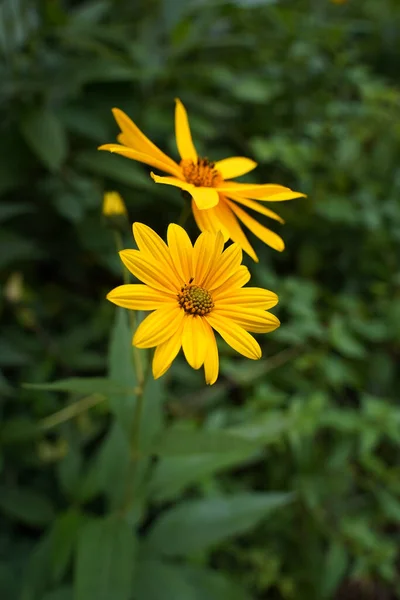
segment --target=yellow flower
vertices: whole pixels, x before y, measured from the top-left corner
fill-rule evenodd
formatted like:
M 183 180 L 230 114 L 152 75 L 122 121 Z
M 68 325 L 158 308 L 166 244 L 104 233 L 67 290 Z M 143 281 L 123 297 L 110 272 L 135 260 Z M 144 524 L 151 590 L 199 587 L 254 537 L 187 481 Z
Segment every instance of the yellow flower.
M 231 180 L 252 171 L 258 164 L 252 160 L 244 157 L 233 157 L 214 162 L 198 156 L 193 143 L 186 111 L 181 101 L 176 99 L 175 128 L 177 146 L 181 159 L 179 164 L 169 157 L 150 141 L 130 119 L 127 115 L 117 108 L 112 111 L 121 131 L 118 137 L 119 144 L 107 144 L 100 146 L 99 150 L 107 150 L 149 165 L 170 174 L 164 178 L 151 173 L 155 182 L 178 187 L 191 195 L 193 215 L 200 230 L 213 232 L 222 231 L 225 241 L 231 239 L 238 244 L 257 262 L 257 257 L 241 227 L 239 220 L 261 240 L 278 251 L 285 249 L 282 238 L 262 225 L 240 207 L 243 206 L 283 223 L 283 218 L 255 201 L 283 201 L 305 196 L 279 184 L 263 184 L 239 183 Z
M 280 324 L 279 320 L 266 310 L 276 305 L 278 298 L 275 293 L 261 288 L 242 287 L 251 279 L 247 267 L 241 265 L 243 251 L 236 242 L 225 249 L 222 233 L 202 232 L 193 246 L 185 230 L 176 224 L 169 225 L 167 237 L 168 245 L 149 227 L 140 223 L 134 223 L 133 232 L 139 250 L 124 250 L 120 252 L 121 260 L 131 273 L 144 283 L 123 285 L 112 290 L 106 298 L 119 306 L 135 310 L 154 311 L 144 319 L 134 334 L 133 343 L 138 348 L 156 347 L 152 366 L 154 378 L 159 378 L 168 370 L 181 348 L 190 366 L 197 370 L 204 365 L 206 382 L 211 385 L 217 380 L 219 368 L 218 350 L 213 329 L 233 348 L 242 355 L 255 360 L 261 358 L 261 347 L 249 332 L 264 333 L 275 330 Z
M 122 198 L 118 192 L 114 191 L 104 192 L 103 205 L 103 215 L 110 217 L 110 216 L 121 215 L 127 216 L 127 212 L 126 207 Z

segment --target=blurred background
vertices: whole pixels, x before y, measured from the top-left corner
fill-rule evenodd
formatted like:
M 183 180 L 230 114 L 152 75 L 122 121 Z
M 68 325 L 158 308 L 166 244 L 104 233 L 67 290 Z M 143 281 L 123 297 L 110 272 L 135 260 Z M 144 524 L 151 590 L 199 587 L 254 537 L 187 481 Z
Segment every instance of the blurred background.
M 398 404 L 400 343 L 400 102 L 399 73 L 400 5 L 398 0 L 131 0 L 1 0 L 0 5 L 0 267 L 1 271 L 0 410 L 0 600 L 391 600 L 400 597 L 400 408 Z M 177 427 L 188 444 L 157 447 L 142 466 L 140 496 L 125 510 L 119 489 L 131 480 L 119 409 L 106 390 L 107 377 L 116 378 L 126 317 L 105 300 L 106 292 L 123 282 L 113 234 L 101 213 L 104 190 L 118 190 L 126 201 L 130 221 L 144 221 L 164 237 L 168 222 L 178 220 L 183 201 L 177 190 L 152 183 L 147 167 L 96 149 L 99 144 L 115 141 L 117 130 L 110 108 L 119 106 L 164 150 L 177 159 L 173 126 L 174 97 L 185 102 L 198 152 L 214 160 L 233 155 L 251 156 L 260 164 L 250 180 L 279 183 L 305 193 L 309 197 L 273 206 L 287 224 L 265 223 L 285 238 L 286 249 L 281 255 L 253 239 L 260 264 L 244 258 L 252 273 L 252 283 L 278 292 L 281 329 L 259 338 L 264 356 L 258 363 L 241 359 L 221 343 L 221 373 L 216 386 L 205 387 L 202 373 L 191 370 L 181 357 L 145 398 L 148 436 Z M 231 449 L 220 443 L 227 431 L 236 433 L 244 444 Z M 264 514 L 265 501 L 283 504 L 271 516 Z M 217 445 L 200 444 L 203 431 Z M 134 247 L 129 229 L 123 245 Z M 196 226 L 189 219 L 188 230 L 196 236 Z

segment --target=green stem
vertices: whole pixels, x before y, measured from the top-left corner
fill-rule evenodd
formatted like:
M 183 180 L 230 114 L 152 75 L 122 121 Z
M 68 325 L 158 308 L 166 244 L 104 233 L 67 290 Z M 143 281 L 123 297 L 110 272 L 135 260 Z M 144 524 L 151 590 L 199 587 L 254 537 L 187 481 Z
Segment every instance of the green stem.
M 71 404 L 57 412 L 45 418 L 40 421 L 40 428 L 43 430 L 48 430 L 66 421 L 71 419 L 84 412 L 88 409 L 104 401 L 107 397 L 100 394 L 91 394 L 93 395 L 87 396 L 76 402 Z
M 178 220 L 178 224 L 182 227 L 184 226 L 189 215 L 190 215 L 191 209 L 190 201 L 188 201 L 184 196 L 184 203 Z

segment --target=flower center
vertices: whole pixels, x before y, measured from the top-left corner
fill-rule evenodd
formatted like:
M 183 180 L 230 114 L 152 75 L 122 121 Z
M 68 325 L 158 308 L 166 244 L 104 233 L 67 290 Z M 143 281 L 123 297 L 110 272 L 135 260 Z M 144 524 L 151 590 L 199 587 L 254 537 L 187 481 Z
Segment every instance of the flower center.
M 222 183 L 223 179 L 219 171 L 215 167 L 215 163 L 210 161 L 206 158 L 201 158 L 199 157 L 196 162 L 190 159 L 183 159 L 180 163 L 184 176 L 187 182 L 192 184 L 197 187 L 216 187 Z
M 193 278 L 188 282 L 190 283 L 183 286 L 177 296 L 179 305 L 184 309 L 186 313 L 194 315 L 199 315 L 203 316 L 211 312 L 214 305 L 211 294 L 205 289 L 196 285 L 192 285 Z

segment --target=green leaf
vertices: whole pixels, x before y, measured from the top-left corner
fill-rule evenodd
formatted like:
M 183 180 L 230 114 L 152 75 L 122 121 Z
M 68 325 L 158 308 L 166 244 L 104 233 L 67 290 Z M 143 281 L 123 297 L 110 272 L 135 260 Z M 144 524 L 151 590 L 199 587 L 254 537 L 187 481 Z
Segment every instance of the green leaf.
M 54 509 L 47 497 L 39 493 L 28 488 L 19 487 L 19 488 L 14 487 L 0 486 L 0 509 L 10 517 L 29 525 L 36 526 L 41 526 L 51 521 L 54 516 Z
M 45 166 L 52 171 L 58 170 L 64 162 L 66 158 L 68 150 L 68 140 L 64 129 L 60 121 L 52 111 L 43 107 L 31 111 L 21 122 L 21 132 L 31 149 Z
M 180 556 L 203 551 L 225 540 L 248 531 L 254 527 L 270 513 L 280 507 L 287 505 L 293 498 L 292 494 L 284 493 L 254 493 L 239 494 L 231 497 L 219 497 L 187 501 L 175 506 L 161 515 L 150 531 L 147 542 L 151 551 L 170 556 Z
M 119 183 L 125 184 L 129 186 L 141 188 L 147 190 L 152 187 L 150 178 L 138 167 L 122 157 L 113 155 L 108 152 L 83 151 L 76 156 L 76 161 L 79 166 L 95 174 L 103 177 L 107 177 Z M 137 201 L 139 205 L 141 201 L 139 197 Z
M 244 438 L 222 430 L 214 431 L 202 431 L 183 428 L 179 425 L 168 428 L 160 437 L 153 448 L 153 452 L 161 456 L 186 456 L 190 455 L 229 453 L 244 451 L 256 450 L 258 446 L 252 442 Z
M 123 392 L 128 391 L 129 387 L 124 387 L 122 383 L 118 383 L 107 378 L 96 377 L 92 378 L 83 378 L 75 377 L 47 383 L 24 383 L 23 386 L 28 389 L 35 389 L 47 391 L 56 391 L 80 394 L 102 394 L 107 396 L 116 392 Z
M 111 334 L 108 361 L 108 372 L 110 380 L 114 381 L 118 381 L 125 391 L 124 393 L 115 393 L 110 395 L 110 408 L 114 413 L 125 430 L 130 433 L 136 401 L 136 379 L 133 362 L 132 332 L 129 324 L 128 313 L 125 309 L 116 308 L 115 319 Z
M 365 350 L 362 344 L 355 338 L 344 319 L 339 315 L 335 314 L 332 318 L 329 329 L 331 341 L 334 348 L 340 352 L 345 356 L 351 358 L 362 358 L 365 354 Z
M 235 582 L 229 579 L 225 574 L 198 566 L 186 565 L 184 568 L 185 579 L 190 583 L 195 591 L 195 596 L 196 600 L 250 600 L 249 595 Z
M 137 571 L 137 577 L 134 584 L 135 590 L 135 600 L 197 600 L 198 596 L 196 595 L 195 590 L 184 577 L 182 566 L 178 565 L 163 563 L 162 561 L 149 559 L 140 561 Z M 206 600 L 205 596 L 202 600 Z
M 46 594 L 40 599 L 43 600 L 73 600 L 73 591 L 71 587 L 69 586 L 63 586 Z
M 55 583 L 61 582 L 67 571 L 70 564 L 73 553 L 84 518 L 82 514 L 73 509 L 61 514 L 60 514 L 54 523 L 52 530 L 52 551 L 51 556 L 52 578 Z
M 174 498 L 188 486 L 201 481 L 210 476 L 230 467 L 241 465 L 255 456 L 254 450 L 247 449 L 238 452 L 219 454 L 212 454 L 194 455 L 187 457 L 166 457 L 161 459 L 156 465 L 152 473 L 152 477 L 149 484 L 149 491 L 153 498 L 158 501 Z
M 324 599 L 330 599 L 339 585 L 345 574 L 349 562 L 348 553 L 345 547 L 341 544 L 334 541 L 326 554 L 324 567 L 321 573 L 320 593 L 320 597 Z
M 121 518 L 109 517 L 104 519 L 97 519 L 90 522 L 82 529 L 77 551 L 74 586 L 74 600 L 130 600 L 132 596 L 132 586 L 134 570 L 135 550 L 135 539 L 129 526 Z

